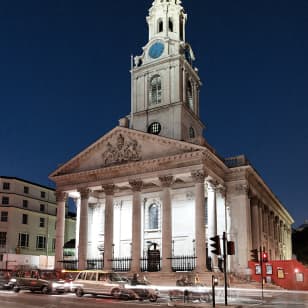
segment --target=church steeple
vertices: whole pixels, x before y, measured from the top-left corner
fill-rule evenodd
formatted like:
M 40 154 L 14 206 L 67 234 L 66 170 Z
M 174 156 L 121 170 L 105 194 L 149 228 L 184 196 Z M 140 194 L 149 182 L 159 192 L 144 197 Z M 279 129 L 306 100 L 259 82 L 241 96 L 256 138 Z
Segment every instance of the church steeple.
M 187 16 L 179 0 L 155 0 L 152 4 L 147 17 L 149 32 L 149 41 L 143 48 L 143 54 L 134 58 L 134 66 L 131 71 L 132 77 L 132 103 L 130 121 L 131 128 L 180 140 L 201 144 L 203 140 L 203 132 L 204 126 L 199 118 L 199 91 L 201 84 L 197 69 L 193 66 L 194 56 L 192 49 L 186 41 L 185 30 Z
M 185 41 L 185 25 L 187 17 L 182 6 L 181 5 L 181 1 L 175 0 L 155 0 L 150 8 L 148 18 L 147 16 L 147 21 L 149 29 L 149 41 L 156 37 L 162 37 L 180 41 Z

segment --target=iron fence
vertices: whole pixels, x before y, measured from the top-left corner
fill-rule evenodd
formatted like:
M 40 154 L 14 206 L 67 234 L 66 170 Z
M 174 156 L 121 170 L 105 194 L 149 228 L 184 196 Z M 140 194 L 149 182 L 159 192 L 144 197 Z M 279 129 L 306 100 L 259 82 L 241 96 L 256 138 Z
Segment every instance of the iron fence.
M 126 272 L 130 271 L 131 267 L 131 260 L 133 260 L 129 257 L 121 257 L 117 258 L 113 258 L 112 261 L 112 267 L 113 271 L 120 272 Z
M 174 256 L 171 258 L 170 258 L 172 261 L 172 269 L 174 272 L 179 271 L 192 271 L 195 269 L 196 265 L 196 256 L 192 255 L 183 255 L 181 256 Z

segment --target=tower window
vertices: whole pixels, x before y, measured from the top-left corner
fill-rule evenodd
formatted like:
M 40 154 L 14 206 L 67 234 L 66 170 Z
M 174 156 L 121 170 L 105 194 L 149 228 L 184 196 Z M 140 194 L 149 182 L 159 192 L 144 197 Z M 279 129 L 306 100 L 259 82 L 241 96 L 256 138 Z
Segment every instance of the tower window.
M 173 22 L 171 18 L 169 18 L 169 31 L 172 32 L 173 32 Z
M 149 229 L 158 229 L 158 205 L 154 203 L 149 206 L 148 214 L 149 216 Z
M 189 138 L 193 139 L 194 137 L 195 139 L 195 131 L 193 127 L 190 127 L 189 130 Z
M 158 33 L 164 32 L 163 31 L 163 22 L 160 18 L 158 21 Z
M 158 135 L 160 133 L 161 129 L 161 124 L 157 122 L 153 122 L 148 128 L 148 132 L 152 134 Z
M 157 104 L 161 103 L 161 79 L 159 75 L 155 75 L 151 80 L 150 85 L 150 90 L 149 94 L 150 96 L 149 98 L 150 104 Z
M 187 84 L 187 104 L 192 111 L 193 109 L 193 98 L 192 89 L 192 85 L 190 81 L 188 81 Z

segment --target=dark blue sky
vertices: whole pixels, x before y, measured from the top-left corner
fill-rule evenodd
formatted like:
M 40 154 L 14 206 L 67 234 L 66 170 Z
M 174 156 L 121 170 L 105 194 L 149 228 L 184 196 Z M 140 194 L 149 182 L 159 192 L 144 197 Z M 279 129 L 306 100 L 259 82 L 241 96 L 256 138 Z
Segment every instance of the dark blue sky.
M 1 145 L 0 158 L 0 175 L 14 176 L 45 185 L 54 186 L 47 178 L 51 172 L 118 124 L 118 119 L 130 112 L 130 54 L 139 55 L 147 41 L 148 35 L 145 19 L 152 0 L 108 1 L 101 0 L 0 0 L 0 104 L 1 108 L 0 137 Z M 307 202 L 308 166 L 308 0 L 184 0 L 183 4 L 188 15 L 187 41 L 191 43 L 197 59 L 196 63 L 203 83 L 201 95 L 201 118 L 207 126 L 205 137 L 221 156 L 245 154 L 263 178 L 295 219 L 295 225 L 299 225 L 308 217 Z

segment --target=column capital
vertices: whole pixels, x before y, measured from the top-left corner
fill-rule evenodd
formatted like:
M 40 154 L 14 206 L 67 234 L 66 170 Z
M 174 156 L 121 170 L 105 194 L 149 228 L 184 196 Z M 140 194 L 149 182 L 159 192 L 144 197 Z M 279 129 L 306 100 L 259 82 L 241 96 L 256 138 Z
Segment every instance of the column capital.
M 192 179 L 193 177 L 194 182 L 199 183 L 204 183 L 204 181 L 207 176 L 207 174 L 202 170 L 196 170 L 198 171 L 193 171 L 191 174 Z
M 212 191 L 216 191 L 219 187 L 218 186 L 218 182 L 212 179 L 208 180 L 207 179 L 207 184 L 208 190 Z
M 169 175 L 165 175 L 167 176 L 163 176 L 159 177 L 159 179 L 161 183 L 162 186 L 165 187 L 170 187 L 172 185 L 173 181 L 173 176 Z
M 143 186 L 143 182 L 140 180 L 131 180 L 133 181 L 129 181 L 129 185 L 131 186 L 133 192 L 140 192 Z
M 79 190 L 80 196 L 82 200 L 84 199 L 88 199 L 90 195 L 90 189 L 87 188 L 83 188 Z
M 59 202 L 65 202 L 68 196 L 68 194 L 66 192 L 62 191 L 56 191 L 55 196 L 56 194 L 56 201 Z
M 114 193 L 115 185 L 113 184 L 105 184 L 107 185 L 102 185 L 102 187 L 104 191 L 105 194 L 108 195 L 113 195 Z

